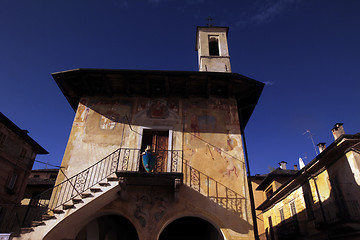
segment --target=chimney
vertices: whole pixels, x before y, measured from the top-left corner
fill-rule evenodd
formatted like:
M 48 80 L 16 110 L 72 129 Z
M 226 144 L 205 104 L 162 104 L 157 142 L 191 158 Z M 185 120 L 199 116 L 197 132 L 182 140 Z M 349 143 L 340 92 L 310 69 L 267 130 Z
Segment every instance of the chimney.
M 335 140 L 339 138 L 341 135 L 345 134 L 343 126 L 343 123 L 336 123 L 332 129 L 332 132 Z
M 319 153 L 323 152 L 326 148 L 326 144 L 325 146 L 326 143 L 324 142 L 319 143 L 317 144 L 319 151 Z
M 298 168 L 298 165 L 295 164 L 294 166 L 294 170 L 296 170 L 297 172 Z
M 287 162 L 283 161 L 279 163 L 277 164 L 279 164 L 281 169 L 286 170 L 286 166 Z

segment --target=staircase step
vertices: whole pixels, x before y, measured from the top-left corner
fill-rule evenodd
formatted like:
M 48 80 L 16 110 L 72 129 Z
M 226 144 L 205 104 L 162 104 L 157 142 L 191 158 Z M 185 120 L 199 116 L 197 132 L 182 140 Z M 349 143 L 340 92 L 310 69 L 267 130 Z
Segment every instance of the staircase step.
M 29 233 L 34 231 L 33 227 L 23 227 L 25 228 L 21 228 L 20 232 L 22 233 L 20 234 L 24 234 Z
M 70 202 L 69 202 L 67 203 L 66 203 L 62 205 L 64 210 L 75 208 L 74 204 Z
M 61 209 L 53 209 L 52 211 L 56 214 L 61 214 L 65 212 Z
M 45 222 L 43 221 L 32 221 L 32 222 L 31 226 L 34 227 L 40 226 L 41 225 L 45 225 Z
M 112 174 L 106 178 L 108 179 L 106 180 L 111 181 L 118 181 L 118 178 L 116 174 Z
M 106 187 L 112 185 L 110 183 L 106 182 L 99 182 L 99 185 L 103 187 Z
M 42 216 L 42 220 L 47 220 L 53 219 L 57 218 L 53 215 L 45 214 L 43 215 Z
M 93 187 L 89 189 L 91 190 L 90 191 L 94 193 L 98 192 L 102 192 L 101 188 Z
M 83 201 L 81 196 L 77 196 L 73 198 L 72 201 L 74 204 L 80 203 L 84 202 Z
M 84 192 L 80 194 L 82 198 L 93 197 L 93 194 L 90 192 L 84 191 L 86 192 Z

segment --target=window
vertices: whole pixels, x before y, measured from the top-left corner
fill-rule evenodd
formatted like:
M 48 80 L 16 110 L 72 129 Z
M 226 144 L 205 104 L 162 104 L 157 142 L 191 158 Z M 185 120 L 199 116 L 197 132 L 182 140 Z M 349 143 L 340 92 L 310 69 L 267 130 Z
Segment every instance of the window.
M 18 176 L 17 173 L 13 173 L 7 186 L 7 187 L 9 190 L 13 190 L 15 186 Z
M 41 175 L 35 175 L 32 177 L 37 178 L 41 177 L 39 176 Z
M 296 214 L 296 212 L 295 201 L 291 201 L 293 202 L 290 202 L 290 208 L 291 216 L 295 216 Z
M 271 185 L 270 187 L 265 190 L 266 198 L 269 198 L 273 193 L 273 189 Z
M 209 55 L 212 56 L 219 56 L 219 45 L 218 36 L 209 36 Z
M 280 208 L 279 210 L 280 214 L 280 218 L 283 223 L 284 219 L 285 221 L 284 212 L 283 208 Z

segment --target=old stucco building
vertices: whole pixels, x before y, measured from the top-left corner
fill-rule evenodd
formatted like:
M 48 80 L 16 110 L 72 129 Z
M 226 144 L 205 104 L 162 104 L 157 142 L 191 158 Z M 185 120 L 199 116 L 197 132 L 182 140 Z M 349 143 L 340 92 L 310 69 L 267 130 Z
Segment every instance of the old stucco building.
M 13 122 L 3 114 L 0 111 L 0 192 L 0 232 L 10 232 L 14 225 L 18 225 L 20 224 L 19 220 L 24 216 L 26 209 L 21 206 L 20 203 L 24 195 L 26 184 L 35 160 L 37 154 L 48 154 L 48 152 L 28 135 L 28 131 L 20 128 Z
M 263 239 L 273 240 L 294 239 L 325 239 L 360 239 L 360 206 L 359 202 L 360 190 L 359 186 L 360 178 L 360 150 L 359 146 L 360 142 L 360 134 L 345 134 L 342 124 L 337 123 L 332 130 L 335 140 L 325 149 L 325 144 L 321 143 L 319 145 L 320 154 L 314 159 L 301 169 L 295 172 L 284 182 L 276 187 L 274 183 L 276 179 L 271 179 L 274 181 L 268 181 L 258 187 L 258 190 L 263 190 L 266 199 L 257 209 L 263 211 L 264 227 L 265 235 Z M 268 195 L 266 191 L 269 187 L 273 187 L 273 191 Z
M 67 177 L 60 173 L 50 201 L 43 204 L 48 206 L 49 212 L 45 221 L 36 222 L 39 226 L 27 229 L 28 233 L 20 235 L 19 239 L 78 239 L 138 239 L 143 240 L 166 239 L 254 239 L 254 232 L 242 136 L 243 131 L 261 94 L 264 84 L 239 74 L 231 73 L 229 53 L 227 43 L 228 27 L 198 27 L 196 45 L 199 55 L 199 72 L 90 69 L 77 69 L 53 74 L 54 79 L 76 113 L 67 146 L 61 166 Z M 145 171 L 141 155 L 149 144 L 157 159 L 154 169 L 149 173 Z

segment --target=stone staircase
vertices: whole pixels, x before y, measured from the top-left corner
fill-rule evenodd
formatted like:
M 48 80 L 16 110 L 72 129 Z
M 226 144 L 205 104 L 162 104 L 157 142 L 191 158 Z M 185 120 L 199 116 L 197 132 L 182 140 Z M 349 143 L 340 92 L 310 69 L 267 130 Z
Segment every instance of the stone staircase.
M 113 173 L 105 179 L 95 185 L 89 189 L 75 196 L 69 201 L 64 203 L 60 206 L 41 216 L 41 220 L 36 220 L 31 222 L 31 227 L 21 228 L 20 235 L 12 238 L 14 240 L 40 240 L 53 228 L 66 218 L 71 218 L 72 213 L 73 214 L 90 203 L 94 200 L 106 194 L 111 191 L 117 193 L 120 189 L 118 182 L 118 178 L 115 173 Z

